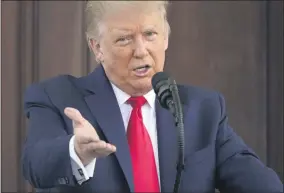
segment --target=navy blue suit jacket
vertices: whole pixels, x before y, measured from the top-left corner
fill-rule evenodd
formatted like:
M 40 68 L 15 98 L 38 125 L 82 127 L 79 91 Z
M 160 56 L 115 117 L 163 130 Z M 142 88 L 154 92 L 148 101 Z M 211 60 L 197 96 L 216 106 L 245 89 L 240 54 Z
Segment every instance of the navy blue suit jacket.
M 99 66 L 96 70 L 87 76 L 79 78 L 75 78 L 71 76 L 61 76 L 30 86 L 26 92 L 24 102 L 25 113 L 29 119 L 29 125 L 26 142 L 24 147 L 22 159 L 24 176 L 35 188 L 55 190 L 63 192 L 109 192 L 133 192 L 134 188 L 130 157 L 125 130 L 118 104 L 110 84 L 105 74 L 103 67 Z M 183 173 L 179 192 L 205 193 L 214 192 L 216 187 L 220 192 L 237 193 L 261 193 L 283 192 L 283 185 L 274 171 L 264 165 L 255 154 L 232 129 L 228 124 L 228 118 L 226 114 L 224 99 L 219 93 L 189 86 L 180 85 L 179 90 L 184 112 L 185 138 L 185 169 Z M 101 139 L 114 144 L 117 148 L 117 152 L 104 158 L 97 159 L 94 176 L 82 185 L 78 185 L 72 173 L 69 151 L 69 141 L 73 134 L 72 122 L 64 114 L 64 109 L 67 105 L 78 109 L 82 114 L 96 129 Z M 175 127 L 173 118 L 169 111 L 162 108 L 157 101 L 156 106 L 160 171 L 161 192 L 172 192 L 175 180 L 177 157 L 177 131 Z

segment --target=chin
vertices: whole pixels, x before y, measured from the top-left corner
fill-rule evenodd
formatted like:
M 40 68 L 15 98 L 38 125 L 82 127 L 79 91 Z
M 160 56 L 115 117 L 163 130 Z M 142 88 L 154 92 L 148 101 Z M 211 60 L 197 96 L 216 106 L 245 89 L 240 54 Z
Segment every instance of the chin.
M 138 95 L 143 95 L 147 93 L 152 89 L 151 78 L 143 78 L 143 80 L 139 79 L 141 80 L 133 81 L 132 84 L 133 88 L 140 94 Z

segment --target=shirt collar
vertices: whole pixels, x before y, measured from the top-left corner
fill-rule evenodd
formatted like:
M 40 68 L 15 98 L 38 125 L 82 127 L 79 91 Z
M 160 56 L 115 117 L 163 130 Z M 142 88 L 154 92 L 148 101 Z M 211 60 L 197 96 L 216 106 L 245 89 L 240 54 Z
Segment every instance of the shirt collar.
M 115 85 L 112 82 L 111 84 L 113 89 L 119 105 L 120 106 L 126 102 L 131 96 L 120 89 Z M 151 108 L 154 108 L 155 106 L 155 98 L 156 96 L 154 91 L 153 89 L 146 94 L 144 96 Z

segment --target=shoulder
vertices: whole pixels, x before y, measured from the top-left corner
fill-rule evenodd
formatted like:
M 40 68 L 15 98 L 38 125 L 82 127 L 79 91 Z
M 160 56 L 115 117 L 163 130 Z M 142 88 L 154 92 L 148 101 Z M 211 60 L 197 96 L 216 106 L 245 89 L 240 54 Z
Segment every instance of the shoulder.
M 181 101 L 185 104 L 189 106 L 193 102 L 199 104 L 199 106 L 203 106 L 201 107 L 206 110 L 210 110 L 214 109 L 216 112 L 216 110 L 221 114 L 223 114 L 225 110 L 225 99 L 222 93 L 219 92 L 219 91 L 207 88 L 189 85 L 178 85 Z
M 25 92 L 25 96 L 29 96 L 33 95 L 33 96 L 37 94 L 45 92 L 45 90 L 47 87 L 54 86 L 56 88 L 60 87 L 60 85 L 68 80 L 69 75 L 59 75 L 55 77 L 54 77 L 39 81 L 40 82 L 35 82 L 31 84 L 26 88 Z
M 24 104 L 43 103 L 45 103 L 49 101 L 54 95 L 59 96 L 64 95 L 68 89 L 69 91 L 74 78 L 75 79 L 77 78 L 70 75 L 59 75 L 57 76 L 33 83 L 27 87 L 24 93 Z
M 213 100 L 221 100 L 219 99 L 224 97 L 223 96 L 219 91 L 207 88 L 195 86 L 189 85 L 179 84 L 178 87 L 181 97 L 183 97 L 184 100 L 196 100 L 201 101 L 210 99 Z

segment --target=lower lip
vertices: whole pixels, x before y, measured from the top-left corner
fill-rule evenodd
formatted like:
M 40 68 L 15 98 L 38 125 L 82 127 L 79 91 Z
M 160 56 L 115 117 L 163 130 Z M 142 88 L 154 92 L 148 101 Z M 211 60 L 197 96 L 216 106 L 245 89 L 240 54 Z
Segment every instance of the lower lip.
M 150 71 L 150 68 L 145 68 L 142 70 L 135 70 L 133 71 L 135 75 L 139 77 L 143 77 L 147 76 Z

